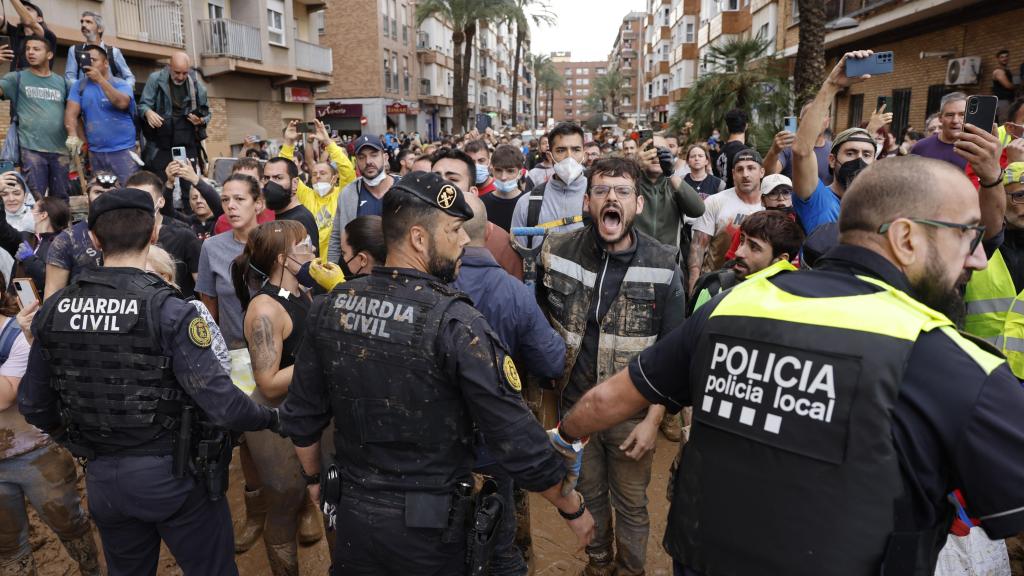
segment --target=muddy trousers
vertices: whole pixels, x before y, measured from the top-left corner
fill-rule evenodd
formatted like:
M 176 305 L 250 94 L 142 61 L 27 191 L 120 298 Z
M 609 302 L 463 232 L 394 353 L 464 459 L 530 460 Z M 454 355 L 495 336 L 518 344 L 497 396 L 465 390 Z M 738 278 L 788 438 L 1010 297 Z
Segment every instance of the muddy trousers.
M 41 518 L 59 537 L 72 559 L 78 563 L 81 573 L 87 576 L 98 575 L 97 552 L 88 518 L 83 511 L 79 495 L 76 489 L 77 472 L 71 455 L 55 444 L 48 444 L 26 453 L 0 461 L 0 576 L 15 575 L 35 575 L 29 537 L 29 524 L 25 503 L 26 498 L 38 512 Z
M 338 507 L 336 542 L 333 557 L 333 574 L 340 576 L 461 576 L 465 574 L 465 535 L 457 541 L 449 544 L 441 542 L 443 529 L 413 528 L 406 526 L 404 494 L 390 492 L 386 493 L 356 490 L 354 486 L 347 484 L 342 487 L 342 497 Z
M 110 576 L 156 576 L 162 539 L 186 576 L 237 576 L 232 525 L 226 497 L 213 501 L 209 500 L 206 490 L 189 476 L 179 479 L 172 476 L 172 456 L 103 456 L 90 461 L 86 470 L 88 502 L 93 519 L 99 530 Z
M 269 565 L 273 576 L 298 576 L 297 543 L 298 517 L 309 494 L 300 473 L 300 465 L 292 442 L 270 431 L 245 432 L 246 443 L 262 482 L 261 493 L 266 503 L 267 511 L 263 536 L 268 556 Z
M 595 536 L 586 549 L 591 564 L 608 567 L 613 561 L 619 575 L 628 576 L 644 574 L 647 546 L 650 528 L 646 490 L 650 482 L 654 451 L 648 452 L 638 462 L 628 458 L 619 447 L 641 419 L 631 419 L 602 432 L 592 435 L 584 450 L 582 468 L 577 488 L 584 497 L 595 522 Z M 612 508 L 615 512 L 614 528 L 612 524 Z

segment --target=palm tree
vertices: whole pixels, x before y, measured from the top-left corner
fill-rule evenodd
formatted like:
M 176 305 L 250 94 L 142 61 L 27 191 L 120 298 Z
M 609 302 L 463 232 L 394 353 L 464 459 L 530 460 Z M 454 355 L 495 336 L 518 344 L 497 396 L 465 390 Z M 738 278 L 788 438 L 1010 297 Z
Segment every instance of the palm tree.
M 606 109 L 610 113 L 617 116 L 618 114 L 617 108 L 622 95 L 625 79 L 621 72 L 618 68 L 612 68 L 603 76 L 598 79 L 598 83 L 605 98 L 610 102 Z
M 554 92 L 561 89 L 564 85 L 564 77 L 558 72 L 549 56 L 534 56 L 534 72 L 537 84 L 545 89 L 548 96 L 548 103 L 546 120 L 553 115 Z
M 518 79 L 520 67 L 522 63 L 522 48 L 529 31 L 530 21 L 536 26 L 543 24 L 554 25 L 556 21 L 555 15 L 550 11 L 550 7 L 541 0 L 511 0 L 507 6 L 506 21 L 510 29 L 514 24 L 516 31 L 512 85 L 512 111 L 511 122 L 514 127 L 517 123 L 517 103 L 519 91 L 519 84 Z
M 794 91 L 798 104 L 814 99 L 825 77 L 826 72 L 825 68 L 824 39 L 826 19 L 825 4 L 819 0 L 798 0 L 799 14 L 799 42 L 794 71 Z
M 510 0 L 422 0 L 416 7 L 416 18 L 417 26 L 421 25 L 430 16 L 446 22 L 451 26 L 454 49 L 453 130 L 465 130 L 468 120 L 468 87 L 474 39 L 478 20 L 492 18 L 501 14 Z
M 771 41 L 759 36 L 751 39 L 741 39 L 719 46 L 713 46 L 707 56 L 707 63 L 714 71 L 702 74 L 679 103 L 670 120 L 670 129 L 680 133 L 688 120 L 693 122 L 691 133 L 705 137 L 718 127 L 727 112 L 735 108 L 743 109 L 751 120 L 752 133 L 758 133 L 756 125 L 776 127 L 781 126 L 781 119 L 791 107 L 791 94 L 785 62 L 781 59 L 766 56 Z

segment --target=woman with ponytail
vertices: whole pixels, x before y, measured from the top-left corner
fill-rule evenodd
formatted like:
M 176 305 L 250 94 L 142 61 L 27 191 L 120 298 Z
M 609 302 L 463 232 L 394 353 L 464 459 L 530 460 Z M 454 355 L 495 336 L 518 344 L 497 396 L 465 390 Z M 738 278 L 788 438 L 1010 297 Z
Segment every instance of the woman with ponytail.
M 315 257 L 314 247 L 303 225 L 297 221 L 277 220 L 260 225 L 250 233 L 242 254 L 235 259 L 231 274 L 236 295 L 244 311 L 243 333 L 249 352 L 256 387 L 252 395 L 254 401 L 270 407 L 279 406 L 285 397 L 292 379 L 294 359 L 301 342 L 310 299 L 297 278 Z M 298 575 L 296 540 L 300 513 L 304 506 L 311 506 L 292 443 L 270 431 L 245 434 L 248 450 L 262 483 L 261 492 L 267 512 L 263 536 L 273 576 Z M 316 535 L 319 540 L 319 526 Z

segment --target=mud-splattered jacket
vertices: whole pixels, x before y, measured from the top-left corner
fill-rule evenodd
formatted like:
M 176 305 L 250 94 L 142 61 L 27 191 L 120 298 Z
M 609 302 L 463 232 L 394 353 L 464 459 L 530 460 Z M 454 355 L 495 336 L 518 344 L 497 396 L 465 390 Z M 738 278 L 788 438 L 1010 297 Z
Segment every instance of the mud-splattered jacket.
M 565 474 L 564 462 L 551 448 L 546 435 L 522 401 L 518 374 L 499 338 L 465 296 L 430 275 L 415 270 L 380 267 L 369 276 L 347 282 L 314 303 L 306 326 L 305 345 L 298 351 L 290 390 L 281 410 L 284 433 L 298 446 L 310 446 L 319 439 L 321 432 L 334 417 L 336 458 L 343 480 L 373 491 L 449 494 L 458 482 L 469 478 L 474 459 L 472 444 L 474 424 L 482 433 L 489 450 L 516 481 L 528 490 L 541 491 L 558 483 Z
M 563 336 L 567 348 L 564 372 L 556 382 L 556 389 L 565 393 L 578 361 L 589 336 L 596 345 L 596 366 L 587 371 L 593 374 L 592 386 L 606 379 L 627 366 L 630 359 L 682 322 L 684 305 L 680 276 L 675 260 L 675 250 L 636 230 L 632 247 L 624 253 L 608 255 L 591 224 L 582 229 L 548 238 L 541 252 L 542 280 L 538 285 L 538 299 L 553 326 Z M 611 274 L 609 263 L 617 259 L 618 274 Z

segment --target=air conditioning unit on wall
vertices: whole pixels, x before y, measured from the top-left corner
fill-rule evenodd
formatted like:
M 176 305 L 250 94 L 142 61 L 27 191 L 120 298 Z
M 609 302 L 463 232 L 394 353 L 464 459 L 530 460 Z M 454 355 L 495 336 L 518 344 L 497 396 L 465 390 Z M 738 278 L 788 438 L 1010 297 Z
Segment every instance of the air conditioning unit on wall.
M 966 85 L 978 83 L 978 79 L 981 66 L 981 57 L 965 57 L 952 59 L 948 63 L 946 77 L 946 85 Z

